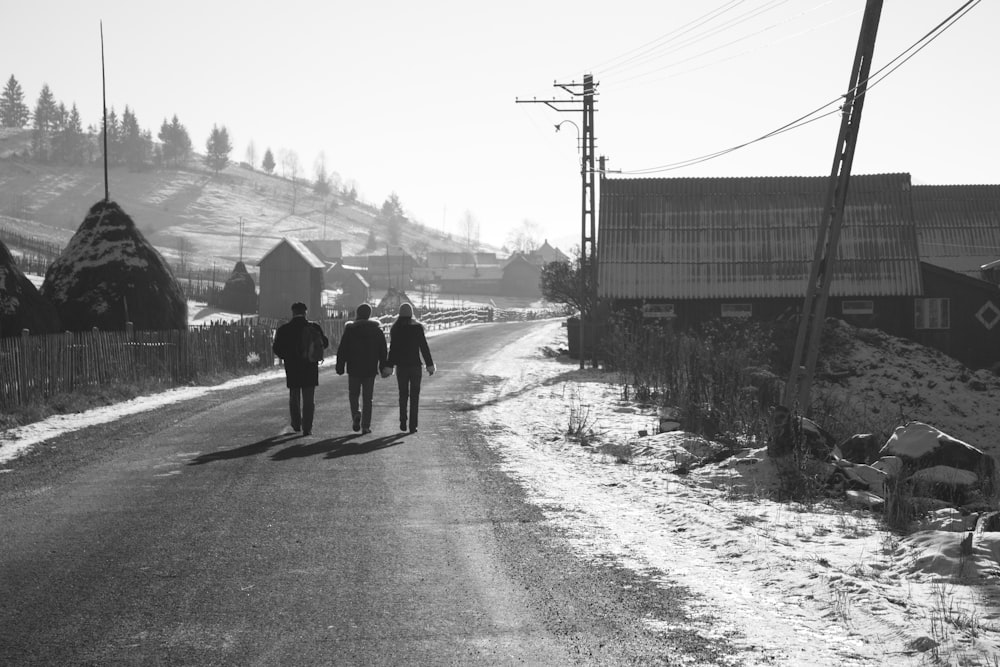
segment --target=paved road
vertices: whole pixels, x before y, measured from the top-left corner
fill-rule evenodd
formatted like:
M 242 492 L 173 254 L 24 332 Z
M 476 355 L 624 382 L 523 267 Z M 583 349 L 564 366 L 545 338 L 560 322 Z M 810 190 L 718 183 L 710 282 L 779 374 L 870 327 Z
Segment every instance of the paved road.
M 431 341 L 440 372 L 426 381 L 419 434 L 399 434 L 393 380 L 377 382 L 374 433 L 363 437 L 350 431 L 345 382 L 326 367 L 321 374 L 316 425 L 311 438 L 289 433 L 283 380 L 226 392 L 61 437 L 38 448 L 0 475 L 0 665 L 169 665 L 528 664 L 535 665 L 672 663 L 686 649 L 705 660 L 712 648 L 689 632 L 655 633 L 643 628 L 642 617 L 676 615 L 681 626 L 683 589 L 657 587 L 624 571 L 581 563 L 498 468 L 468 405 L 476 390 L 490 380 L 470 373 L 472 359 L 498 353 L 533 323 L 485 325 L 439 335 Z

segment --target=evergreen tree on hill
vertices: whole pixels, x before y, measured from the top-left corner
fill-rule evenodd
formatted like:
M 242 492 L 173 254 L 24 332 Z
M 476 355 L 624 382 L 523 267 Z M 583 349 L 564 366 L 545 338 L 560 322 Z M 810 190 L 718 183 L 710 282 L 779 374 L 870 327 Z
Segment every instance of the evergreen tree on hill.
M 143 131 L 140 127 L 135 113 L 126 105 L 122 118 L 121 131 L 121 136 L 124 160 L 130 171 L 141 171 L 150 161 L 152 154 L 152 141 L 148 131 Z
M 398 244 L 401 235 L 402 224 L 406 219 L 398 196 L 394 191 L 384 202 L 380 211 L 380 217 L 387 227 L 388 233 L 388 239 L 391 244 Z
M 114 166 L 121 164 L 123 152 L 122 133 L 122 127 L 113 106 L 107 116 L 107 139 L 106 143 L 107 149 L 107 161 L 110 166 Z M 105 147 L 105 131 L 102 125 L 99 137 L 100 152 L 103 158 Z
M 20 85 L 12 73 L 0 97 L 0 126 L 11 128 L 22 128 L 27 124 L 30 117 L 30 110 L 24 102 L 24 94 Z
M 265 152 L 263 160 L 261 165 L 265 172 L 269 174 L 272 174 L 276 166 L 276 163 L 272 152 L 270 148 L 267 148 Z
M 229 139 L 228 132 L 224 125 L 221 129 L 214 124 L 210 136 L 206 143 L 206 151 L 205 162 L 208 167 L 214 170 L 216 175 L 229 164 L 229 154 L 232 150 L 232 146 Z
M 81 165 L 87 161 L 87 144 L 89 140 L 88 136 L 84 134 L 81 118 L 77 107 L 74 103 L 61 127 L 55 134 L 52 141 L 54 159 L 72 165 Z
M 31 141 L 31 152 L 35 159 L 42 162 L 49 162 L 52 158 L 52 138 L 58 119 L 58 109 L 53 95 L 48 85 L 44 83 L 35 107 Z
M 177 167 L 184 163 L 191 156 L 192 143 L 185 126 L 180 123 L 176 113 L 169 124 L 165 118 L 162 124 L 158 136 L 162 143 L 163 159 L 166 164 Z

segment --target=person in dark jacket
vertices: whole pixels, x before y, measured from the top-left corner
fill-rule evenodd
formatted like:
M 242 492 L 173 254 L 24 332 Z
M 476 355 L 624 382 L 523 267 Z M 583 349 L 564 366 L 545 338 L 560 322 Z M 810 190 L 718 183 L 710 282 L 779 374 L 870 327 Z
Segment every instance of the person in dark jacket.
M 426 338 L 424 327 L 413 315 L 412 304 L 404 303 L 400 305 L 398 317 L 390 328 L 390 348 L 386 368 L 390 373 L 395 369 L 399 393 L 399 414 L 401 431 L 417 432 L 418 424 L 419 400 L 422 376 L 421 356 L 429 375 L 433 375 L 436 370 Z
M 355 432 L 361 430 L 365 434 L 371 433 L 373 397 L 375 379 L 385 366 L 387 359 L 387 345 L 385 335 L 378 321 L 370 319 L 372 310 L 369 304 L 362 304 L 357 307 L 355 320 L 346 324 L 336 355 L 336 371 L 338 375 L 348 374 L 349 403 L 352 416 L 352 427 Z M 359 410 L 359 394 L 362 402 Z
M 286 385 L 289 390 L 289 409 L 292 429 L 297 432 L 301 430 L 304 435 L 311 435 L 313 426 L 315 407 L 315 390 L 318 385 L 318 362 L 309 361 L 304 355 L 304 329 L 311 326 L 320 332 L 325 350 L 329 345 L 329 341 L 319 325 L 306 319 L 307 307 L 303 302 L 296 302 L 291 305 L 292 319 L 277 329 L 272 348 L 276 356 L 282 359 L 286 377 Z

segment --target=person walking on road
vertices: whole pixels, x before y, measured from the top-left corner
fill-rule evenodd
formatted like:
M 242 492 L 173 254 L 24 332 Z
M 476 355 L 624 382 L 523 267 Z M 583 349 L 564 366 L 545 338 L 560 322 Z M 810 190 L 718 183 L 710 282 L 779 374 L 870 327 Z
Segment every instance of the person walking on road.
M 376 377 L 386 366 L 387 356 L 387 344 L 385 335 L 379 322 L 371 319 L 372 307 L 367 304 L 362 304 L 357 307 L 355 320 L 346 324 L 336 355 L 336 371 L 338 375 L 348 374 L 348 392 L 353 432 L 361 431 L 365 434 L 371 433 L 374 385 Z
M 315 390 L 318 385 L 318 362 L 309 357 L 310 340 L 318 338 L 322 343 L 322 349 L 329 347 L 329 341 L 319 324 L 306 320 L 307 306 L 301 302 L 296 302 L 291 305 L 292 319 L 278 328 L 275 335 L 272 347 L 274 354 L 283 361 L 286 379 L 286 385 L 289 390 L 289 407 L 291 426 L 294 432 L 302 431 L 303 435 L 311 435 L 315 410 Z
M 399 415 L 401 431 L 417 432 L 418 426 L 419 400 L 422 376 L 421 356 L 429 374 L 433 376 L 436 370 L 426 338 L 423 324 L 414 318 L 412 304 L 404 303 L 400 305 L 398 317 L 390 328 L 390 348 L 386 368 L 390 374 L 395 369 L 399 393 Z M 382 376 L 387 377 L 385 371 Z

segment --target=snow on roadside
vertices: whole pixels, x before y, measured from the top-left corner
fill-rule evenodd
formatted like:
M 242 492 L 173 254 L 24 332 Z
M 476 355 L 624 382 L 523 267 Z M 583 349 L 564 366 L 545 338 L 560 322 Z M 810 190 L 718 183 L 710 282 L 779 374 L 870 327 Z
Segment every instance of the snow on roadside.
M 114 421 L 122 417 L 152 410 L 164 406 L 206 395 L 213 392 L 251 385 L 283 376 L 283 369 L 279 368 L 254 375 L 239 378 L 214 386 L 182 387 L 147 396 L 142 396 L 117 404 L 92 409 L 79 413 L 53 416 L 44 420 L 0 432 L 0 465 L 5 464 L 24 453 L 33 446 L 64 433 Z
M 610 562 L 689 588 L 696 594 L 697 631 L 709 637 L 723 637 L 743 649 L 750 664 L 821 665 L 879 665 L 956 664 L 993 664 L 1000 654 L 1000 624 L 997 562 L 1000 542 L 989 533 L 978 536 L 973 557 L 960 558 L 957 545 L 966 533 L 927 529 L 902 538 L 882 529 L 875 514 L 824 503 L 811 506 L 773 502 L 767 494 L 775 480 L 772 467 L 760 451 L 681 476 L 670 473 L 679 437 L 638 438 L 640 429 L 655 433 L 656 416 L 620 400 L 619 391 L 601 371 L 583 371 L 542 354 L 541 349 L 558 347 L 563 333 L 558 322 L 539 329 L 475 371 L 500 380 L 475 400 L 483 407 L 478 411 L 508 472 L 521 483 L 553 524 L 564 530 L 581 556 L 597 563 Z M 571 424 L 587 423 L 599 442 L 631 446 L 638 454 L 629 464 L 565 438 Z M 659 619 L 649 618 L 649 628 L 659 628 Z

